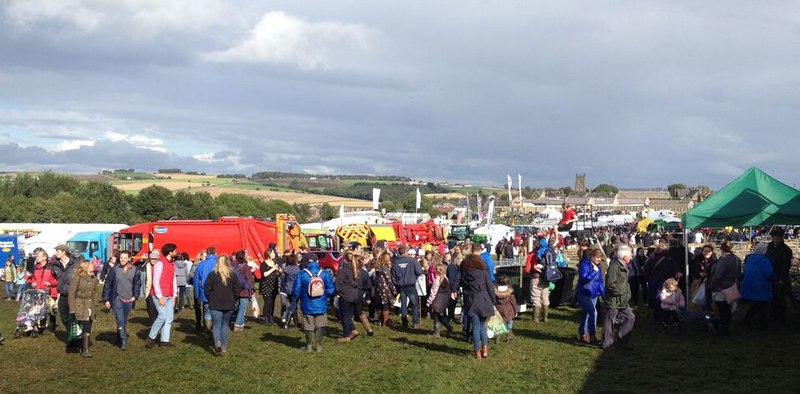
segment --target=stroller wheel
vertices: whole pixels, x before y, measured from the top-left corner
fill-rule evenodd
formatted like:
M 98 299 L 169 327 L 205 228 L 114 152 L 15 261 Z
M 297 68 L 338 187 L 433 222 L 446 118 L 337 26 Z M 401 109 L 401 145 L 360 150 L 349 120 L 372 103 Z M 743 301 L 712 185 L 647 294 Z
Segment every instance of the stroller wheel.
M 18 338 L 20 337 L 20 333 L 19 328 L 16 328 L 14 334 L 14 338 Z

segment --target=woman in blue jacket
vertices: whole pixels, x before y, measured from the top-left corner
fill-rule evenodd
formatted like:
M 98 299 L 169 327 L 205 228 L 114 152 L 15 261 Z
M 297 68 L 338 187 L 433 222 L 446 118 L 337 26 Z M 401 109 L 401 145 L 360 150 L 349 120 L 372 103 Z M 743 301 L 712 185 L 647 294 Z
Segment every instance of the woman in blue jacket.
M 773 284 L 774 274 L 771 262 L 766 253 L 769 246 L 764 243 L 760 243 L 754 248 L 753 253 L 745 258 L 743 279 L 740 285 L 740 294 L 743 299 L 749 301 L 751 306 L 745 317 L 745 321 L 749 326 L 755 317 L 760 328 L 766 328 L 770 305 L 773 298 Z
M 588 344 L 599 341 L 596 334 L 597 320 L 597 311 L 596 306 L 598 297 L 603 295 L 604 291 L 602 273 L 600 265 L 604 258 L 602 250 L 596 248 L 588 251 L 587 258 L 581 261 L 579 268 L 579 277 L 577 285 L 576 297 L 578 302 L 582 309 L 580 316 L 578 330 L 580 342 Z
M 309 353 L 312 349 L 318 352 L 322 352 L 321 342 L 324 335 L 324 329 L 327 325 L 327 299 L 333 296 L 335 290 L 333 281 L 329 271 L 321 269 L 314 253 L 307 254 L 308 262 L 305 269 L 299 272 L 295 278 L 292 295 L 298 298 L 301 304 L 301 310 L 303 314 L 303 329 L 305 333 L 306 341 L 306 345 L 303 350 Z M 309 285 L 316 278 L 321 278 L 325 292 L 320 296 L 313 297 L 310 293 Z M 316 339 L 316 343 L 314 347 L 314 339 Z

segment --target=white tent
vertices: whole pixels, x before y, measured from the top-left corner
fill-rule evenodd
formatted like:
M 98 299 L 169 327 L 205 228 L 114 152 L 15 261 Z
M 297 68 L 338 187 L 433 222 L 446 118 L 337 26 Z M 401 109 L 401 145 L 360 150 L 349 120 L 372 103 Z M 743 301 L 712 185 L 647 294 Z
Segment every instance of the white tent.
M 501 239 L 505 238 L 514 237 L 514 229 L 508 226 L 500 224 L 493 224 L 491 225 L 486 225 L 479 227 L 474 230 L 474 233 L 480 235 L 486 235 L 488 241 L 493 248 Z
M 544 210 L 538 214 L 539 217 L 547 219 L 555 219 L 560 220 L 562 217 L 562 213 L 555 209 L 550 207 L 549 207 Z

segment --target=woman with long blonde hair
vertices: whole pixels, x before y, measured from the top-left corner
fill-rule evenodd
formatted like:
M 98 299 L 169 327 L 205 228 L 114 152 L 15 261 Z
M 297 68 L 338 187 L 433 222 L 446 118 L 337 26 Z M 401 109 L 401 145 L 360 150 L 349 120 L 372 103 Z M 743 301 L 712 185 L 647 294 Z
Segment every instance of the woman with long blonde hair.
M 212 320 L 212 333 L 214 340 L 214 351 L 216 356 L 221 356 L 227 352 L 228 336 L 228 323 L 230 320 L 237 301 L 237 298 L 242 288 L 239 282 L 233 273 L 230 263 L 230 258 L 226 255 L 221 255 L 218 258 L 213 270 L 209 275 L 204 286 L 204 290 L 208 299 L 208 305 Z

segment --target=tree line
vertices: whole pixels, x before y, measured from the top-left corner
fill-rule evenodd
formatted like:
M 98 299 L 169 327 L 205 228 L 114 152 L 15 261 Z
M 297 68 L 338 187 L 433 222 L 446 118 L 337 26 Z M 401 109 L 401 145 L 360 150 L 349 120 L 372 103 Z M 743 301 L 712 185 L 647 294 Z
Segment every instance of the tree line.
M 0 222 L 67 223 L 123 223 L 130 224 L 174 218 L 179 219 L 217 219 L 222 216 L 248 216 L 272 218 L 279 213 L 294 214 L 300 222 L 308 220 L 311 214 L 311 207 L 307 204 L 290 204 L 281 200 L 266 200 L 239 194 L 228 193 L 213 197 L 208 192 L 192 193 L 183 191 L 173 192 L 161 186 L 154 185 L 143 189 L 136 195 L 127 194 L 108 183 L 92 181 L 82 182 L 70 176 L 46 172 L 37 175 L 21 174 L 0 180 Z

